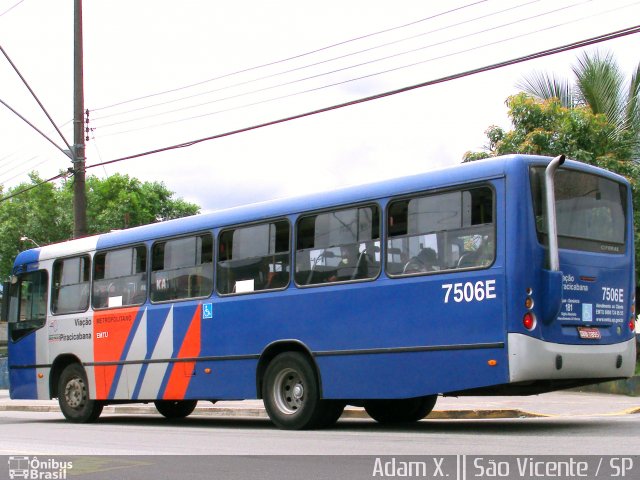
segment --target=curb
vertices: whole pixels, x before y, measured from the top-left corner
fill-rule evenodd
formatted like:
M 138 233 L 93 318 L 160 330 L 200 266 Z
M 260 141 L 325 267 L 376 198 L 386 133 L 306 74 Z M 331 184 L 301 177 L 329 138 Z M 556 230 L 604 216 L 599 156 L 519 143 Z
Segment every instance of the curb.
M 521 418 L 545 418 L 554 417 L 559 415 L 542 414 L 515 409 L 494 409 L 490 410 L 435 410 L 425 418 L 431 420 L 462 419 L 498 419 Z M 268 418 L 264 408 L 251 408 L 215 407 L 197 407 L 191 416 L 203 416 L 227 418 L 235 417 Z M 140 405 L 109 405 L 104 408 L 103 413 L 116 414 L 150 414 L 159 415 L 154 406 Z M 46 412 L 60 413 L 60 408 L 56 405 L 22 405 L 0 404 L 0 411 L 29 412 Z M 354 408 L 347 408 L 340 418 L 361 419 L 366 419 L 370 418 L 364 409 Z M 640 407 L 619 412 L 623 414 L 633 414 L 640 413 Z
M 631 407 L 623 410 L 606 413 L 575 414 L 571 413 L 540 413 L 510 408 L 443 410 L 434 410 L 424 419 L 429 420 L 476 420 L 520 418 L 546 418 L 636 415 L 640 415 L 640 407 Z M 206 402 L 201 402 L 205 405 L 198 405 L 191 415 L 196 416 L 227 418 L 237 417 L 254 418 L 269 418 L 266 411 L 262 405 L 215 406 Z M 0 412 L 24 412 L 61 413 L 59 405 L 51 401 L 39 404 L 19 401 L 0 401 Z M 105 405 L 103 412 L 109 414 L 132 415 L 161 415 L 152 403 L 150 404 L 127 404 Z M 359 407 L 347 407 L 341 417 L 353 419 L 369 419 L 370 417 L 364 409 Z

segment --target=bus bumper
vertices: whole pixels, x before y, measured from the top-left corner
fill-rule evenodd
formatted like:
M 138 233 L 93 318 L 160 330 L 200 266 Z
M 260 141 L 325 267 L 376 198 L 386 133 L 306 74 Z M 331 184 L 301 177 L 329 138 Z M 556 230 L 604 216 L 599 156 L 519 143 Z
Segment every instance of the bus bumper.
M 537 380 L 565 379 L 614 378 L 631 377 L 635 372 L 636 355 L 635 339 L 615 344 L 605 345 L 572 345 L 547 342 L 524 335 L 511 332 L 508 336 L 508 349 L 510 382 L 517 382 Z

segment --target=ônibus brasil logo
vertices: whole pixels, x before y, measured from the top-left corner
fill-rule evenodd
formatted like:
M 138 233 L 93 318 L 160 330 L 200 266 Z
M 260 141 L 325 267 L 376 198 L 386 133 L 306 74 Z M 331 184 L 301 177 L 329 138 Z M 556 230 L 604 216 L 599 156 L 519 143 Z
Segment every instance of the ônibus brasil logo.
M 42 460 L 37 457 L 19 456 L 10 456 L 8 460 L 10 480 L 18 479 L 37 480 L 63 480 L 67 479 L 67 471 L 73 468 L 72 461 L 62 461 L 50 458 Z

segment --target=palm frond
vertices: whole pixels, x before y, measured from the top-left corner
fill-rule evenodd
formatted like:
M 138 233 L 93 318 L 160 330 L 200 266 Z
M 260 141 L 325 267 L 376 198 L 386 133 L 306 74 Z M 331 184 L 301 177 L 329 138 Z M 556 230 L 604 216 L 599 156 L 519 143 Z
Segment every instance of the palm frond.
M 640 142 L 640 62 L 631 78 L 626 104 L 626 121 L 627 127 Z
M 590 107 L 594 114 L 604 114 L 608 120 L 619 128 L 623 128 L 625 121 L 625 107 L 624 76 L 611 52 L 584 52 L 578 59 L 578 63 L 572 68 L 576 78 L 576 83 L 582 102 Z
M 546 100 L 553 98 L 558 98 L 562 106 L 569 108 L 575 106 L 575 95 L 572 85 L 565 79 L 558 78 L 552 74 L 550 75 L 544 72 L 536 71 L 524 77 L 515 86 L 537 99 Z

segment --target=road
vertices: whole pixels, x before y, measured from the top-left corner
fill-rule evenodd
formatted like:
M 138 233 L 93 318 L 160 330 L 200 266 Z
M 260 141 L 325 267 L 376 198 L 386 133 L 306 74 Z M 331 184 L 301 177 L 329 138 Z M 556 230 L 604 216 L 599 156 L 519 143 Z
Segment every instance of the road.
M 574 460 L 573 456 L 590 455 L 590 478 L 612 478 L 612 469 L 606 475 L 594 473 L 604 455 L 615 455 L 616 459 L 605 459 L 605 466 L 622 456 L 630 469 L 625 478 L 640 478 L 640 414 L 561 416 L 552 417 L 466 420 L 425 420 L 406 427 L 383 427 L 368 419 L 341 419 L 332 429 L 296 432 L 278 430 L 265 418 L 193 416 L 181 421 L 169 421 L 158 415 L 104 414 L 96 424 L 80 425 L 67 423 L 58 412 L 0 411 L 0 478 L 8 478 L 17 457 L 46 463 L 38 472 L 52 473 L 49 462 L 69 462 L 70 469 L 63 476 L 42 478 L 85 478 L 95 480 L 145 480 L 149 479 L 232 480 L 240 479 L 281 480 L 311 478 L 315 480 L 348 478 L 355 480 L 383 476 L 382 467 L 396 461 L 418 461 L 426 470 L 409 477 L 454 479 L 488 478 L 474 470 L 475 460 L 483 455 L 483 462 L 506 460 L 511 462 L 511 474 L 516 473 L 518 459 L 542 458 L 546 462 Z M 507 478 L 534 478 L 529 476 L 511 475 Z M 509 459 L 499 455 L 519 455 Z
M 607 455 L 640 454 L 640 415 L 577 416 L 567 417 L 468 420 L 424 420 L 414 425 L 402 427 L 383 427 L 370 420 L 341 419 L 335 427 L 326 430 L 294 432 L 277 430 L 267 419 L 247 418 L 221 418 L 193 416 L 181 421 L 169 421 L 158 415 L 129 415 L 105 414 L 96 424 L 78 425 L 65 422 L 60 413 L 18 412 L 0 412 L 0 455 L 304 455 L 506 455 L 575 455 L 592 454 Z

